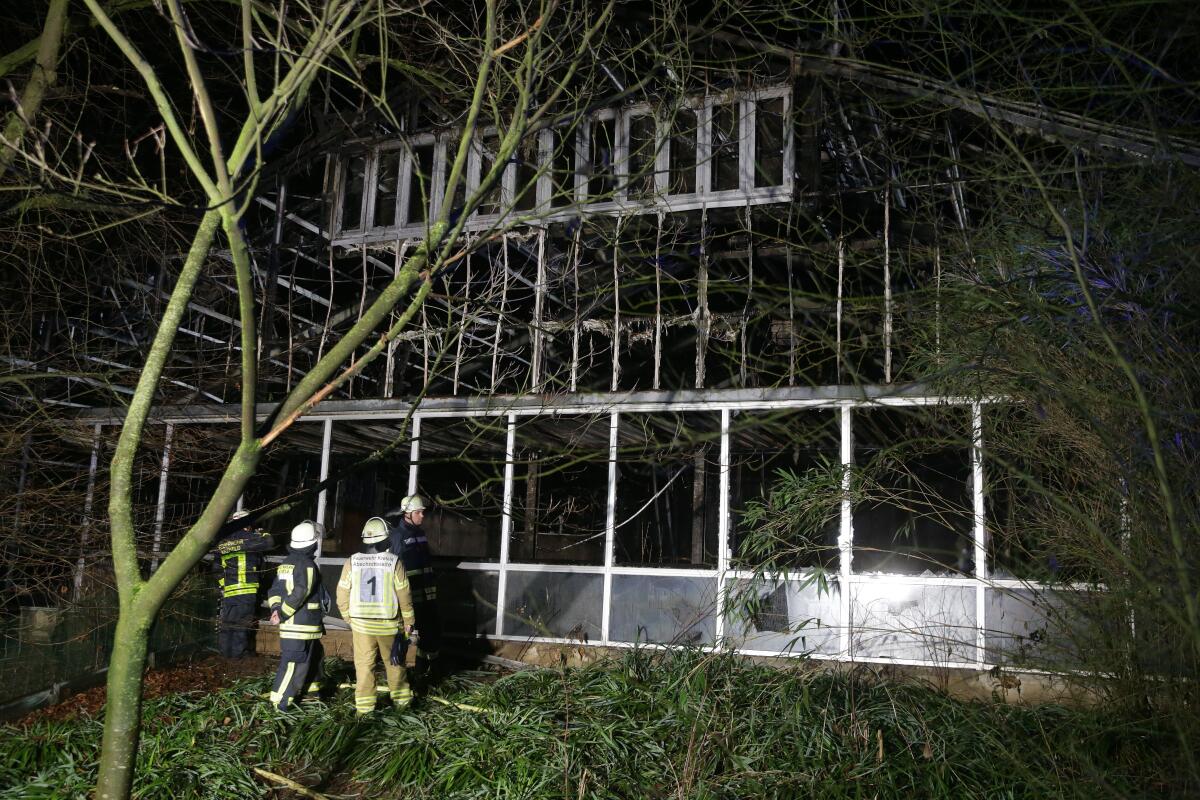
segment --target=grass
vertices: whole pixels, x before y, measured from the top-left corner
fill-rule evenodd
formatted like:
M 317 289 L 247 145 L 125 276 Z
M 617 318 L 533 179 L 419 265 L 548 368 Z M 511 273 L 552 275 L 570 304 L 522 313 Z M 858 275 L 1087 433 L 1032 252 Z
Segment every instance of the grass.
M 1169 792 L 1172 737 L 1163 725 L 1105 711 L 958 702 L 928 687 L 875 680 L 865 673 L 780 670 L 728 656 L 634 651 L 621 658 L 578 669 L 524 671 L 488 683 L 480 673 L 466 673 L 444 683 L 438 692 L 451 702 L 480 709 L 426 702 L 403 714 L 386 707 L 365 721 L 355 720 L 348 692 L 280 716 L 260 696 L 269 689 L 266 676 L 211 695 L 179 694 L 148 702 L 136 786 L 138 798 L 248 798 L 280 795 L 251 774 L 258 765 L 329 794 L 388 798 L 731 798 L 735 797 L 908 798 L 1097 798 L 1163 795 Z M 94 777 L 100 732 L 98 720 L 82 718 L 0 730 L 0 798 L 86 798 Z

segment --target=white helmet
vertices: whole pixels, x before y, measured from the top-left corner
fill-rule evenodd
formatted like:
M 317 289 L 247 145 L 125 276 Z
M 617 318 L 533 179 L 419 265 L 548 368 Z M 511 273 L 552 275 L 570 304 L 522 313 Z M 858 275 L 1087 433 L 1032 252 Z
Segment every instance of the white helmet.
M 236 510 L 229 516 L 228 521 L 232 522 L 249 516 L 249 512 L 245 510 Z
M 372 517 L 365 522 L 362 532 L 362 541 L 366 544 L 371 544 L 379 542 L 385 539 L 388 535 L 389 530 L 386 521 L 380 517 Z
M 307 520 L 295 526 L 291 532 L 290 547 L 299 549 L 307 547 L 313 544 L 321 538 L 322 533 L 320 524 Z
M 403 498 L 401 504 L 401 512 L 405 514 L 413 512 L 426 510 L 427 507 L 423 498 L 418 494 L 413 494 Z

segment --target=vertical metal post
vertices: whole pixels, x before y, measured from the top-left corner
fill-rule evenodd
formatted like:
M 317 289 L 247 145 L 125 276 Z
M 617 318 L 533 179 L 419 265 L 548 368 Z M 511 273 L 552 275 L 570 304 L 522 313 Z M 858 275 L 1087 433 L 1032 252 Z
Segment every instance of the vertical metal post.
M 662 350 L 663 345 L 662 340 L 663 329 L 662 308 L 661 273 L 660 255 L 663 219 L 661 211 L 657 216 L 656 223 L 655 256 L 654 262 L 655 276 L 655 321 L 654 344 L 654 367 L 652 388 L 657 391 L 660 387 Z M 666 173 L 657 173 L 661 175 Z
M 420 450 L 421 417 L 414 415 L 411 421 L 412 431 L 410 441 L 410 458 L 407 495 L 417 494 Z
M 496 393 L 499 361 L 501 333 L 505 326 L 505 312 L 509 277 L 508 270 L 508 243 L 507 238 L 502 238 L 502 257 L 503 263 L 501 272 L 501 297 L 499 307 L 497 311 L 493 345 L 493 350 L 491 366 L 491 392 Z
M 452 385 L 452 395 L 458 396 L 460 371 L 463 358 L 463 350 L 468 318 L 468 310 L 470 306 L 471 266 L 470 258 L 468 256 L 465 267 L 465 284 L 463 294 L 463 303 L 461 308 L 460 327 L 457 335 L 456 350 L 454 362 Z M 452 299 L 448 303 L 448 328 L 452 321 Z
M 610 640 L 610 625 L 612 598 L 612 569 L 614 564 L 617 467 L 619 416 L 618 412 L 610 412 L 609 462 L 606 513 L 602 618 L 602 640 L 606 645 Z
M 715 630 L 715 643 L 718 647 L 722 646 L 725 636 L 725 605 L 727 592 L 726 577 L 730 567 L 731 556 L 729 543 L 730 527 L 730 432 L 731 412 L 729 408 L 722 408 L 721 413 L 721 434 L 719 472 L 719 519 L 718 530 L 717 599 Z
M 985 615 L 986 607 L 985 584 L 988 578 L 986 558 L 986 526 L 984 488 L 983 449 L 983 430 L 981 405 L 978 401 L 971 405 L 972 429 L 971 466 L 972 470 L 974 561 L 974 570 L 976 581 L 977 662 L 981 664 L 985 663 Z
M 790 243 L 786 247 L 785 261 L 787 274 L 788 290 L 789 351 L 788 360 L 789 365 L 788 374 L 788 386 L 794 386 L 796 381 L 796 354 L 797 348 L 795 318 L 795 301 L 793 281 L 793 253 Z M 791 227 L 789 218 L 789 233 Z
M 1120 528 L 1120 549 L 1125 569 L 1132 569 L 1131 557 L 1131 513 L 1128 481 L 1124 477 L 1120 480 L 1122 493 L 1120 504 L 1119 524 Z M 1127 619 L 1130 634 L 1129 647 L 1131 662 L 1136 662 L 1137 632 L 1135 607 L 1132 598 L 1128 604 Z M 1135 667 L 1137 663 L 1131 663 L 1130 667 Z
M 885 186 L 884 201 L 883 241 L 884 249 L 884 302 L 885 306 L 883 326 L 884 348 L 884 383 L 892 383 L 892 344 L 893 310 L 892 290 L 890 266 L 890 203 L 891 191 L 889 186 Z
M 401 342 L 397 337 L 388 342 L 387 351 L 387 359 L 385 371 L 385 384 L 384 397 L 395 397 L 394 385 L 395 381 L 395 352 Z M 393 269 L 395 274 L 399 273 L 403 267 L 410 243 L 408 239 L 396 239 L 394 264 Z
M 570 377 L 570 392 L 576 392 L 578 382 L 579 358 L 581 331 L 579 300 L 579 268 L 582 228 L 582 224 L 576 226 L 572 247 L 572 263 L 574 304 L 572 321 L 572 353 Z
M 696 341 L 696 360 L 695 389 L 704 388 L 706 355 L 711 318 L 708 306 L 708 256 L 707 233 L 707 212 L 706 208 L 701 211 L 701 229 L 699 270 L 697 282 Z
M 150 568 L 151 575 L 157 570 L 160 558 L 162 533 L 165 517 L 165 509 L 172 440 L 174 428 L 174 423 L 166 423 L 165 428 L 164 448 L 162 453 L 153 538 Z
M 853 548 L 853 509 L 851 499 L 851 484 L 853 460 L 852 411 L 850 405 L 844 405 L 839 409 L 840 417 L 840 450 L 842 473 L 841 491 L 842 495 L 840 514 L 840 528 L 838 541 L 839 551 L 839 576 L 842 625 L 840 650 L 843 658 L 850 659 L 852 654 L 851 619 L 851 583 Z
M 322 447 L 319 480 L 323 483 L 328 477 L 333 423 L 332 419 L 325 419 L 323 425 Z M 326 513 L 328 490 L 324 488 L 318 494 L 317 502 L 316 521 L 324 528 L 326 524 Z M 318 541 L 316 555 L 321 556 L 323 548 L 323 535 Z
M 748 193 L 753 190 L 755 179 L 754 173 L 756 156 L 755 137 L 756 102 L 752 94 L 747 98 L 735 101 L 732 106 L 739 110 L 738 118 L 739 128 L 739 185 L 742 192 Z
M 747 234 L 748 247 L 747 252 L 748 278 L 746 299 L 743 308 L 739 327 L 740 339 L 739 387 L 745 388 L 747 384 L 749 355 L 748 348 L 748 320 L 751 310 L 751 299 L 754 289 L 754 253 L 751 206 L 747 203 L 745 209 L 745 227 Z
M 544 228 L 537 232 L 537 259 L 535 293 L 535 301 L 532 340 L 533 351 L 531 355 L 532 383 L 535 392 L 540 392 L 542 388 L 544 367 L 543 362 L 544 339 L 543 324 L 544 302 L 547 280 L 545 258 L 545 238 L 546 232 Z
M 618 262 L 619 264 L 619 240 L 623 219 L 619 218 L 615 227 L 612 257 L 613 257 L 613 275 L 614 279 L 613 292 L 614 312 L 612 342 L 612 360 L 611 391 L 616 392 L 619 386 L 620 370 L 621 317 L 620 312 Z
M 935 245 L 934 252 L 935 296 L 935 352 L 939 365 L 941 362 L 941 278 L 940 245 Z
M 78 601 L 82 591 L 82 585 L 85 566 L 86 554 L 92 527 L 91 512 L 94 499 L 94 493 L 101 440 L 102 426 L 98 423 L 94 427 L 92 447 L 89 466 L 89 474 L 85 496 L 83 512 L 83 525 L 81 534 L 80 549 L 74 576 L 72 601 Z
M 19 527 L 23 503 L 24 492 L 28 476 L 28 472 L 31 458 L 30 454 L 32 443 L 32 432 L 27 432 L 23 439 L 21 463 L 20 465 L 14 514 L 14 531 Z
M 837 373 L 837 382 L 841 383 L 844 372 L 844 359 L 842 339 L 843 311 L 845 261 L 845 249 L 844 240 L 840 234 L 837 240 L 837 292 L 835 316 L 836 320 L 836 336 L 835 353 Z
M 516 414 L 508 414 L 507 420 L 506 455 L 502 508 L 502 521 L 500 547 L 500 561 L 495 622 L 495 636 L 503 636 L 504 611 L 506 600 L 507 568 L 510 558 L 510 542 L 512 530 L 512 513 L 515 458 L 515 444 Z

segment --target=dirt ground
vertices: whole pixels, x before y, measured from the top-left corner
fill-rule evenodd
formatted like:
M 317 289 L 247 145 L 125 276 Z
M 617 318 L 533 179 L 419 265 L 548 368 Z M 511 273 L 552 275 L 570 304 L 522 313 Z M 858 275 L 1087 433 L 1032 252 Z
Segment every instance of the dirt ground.
M 233 660 L 214 655 L 204 655 L 191 660 L 183 661 L 148 670 L 144 685 L 144 698 L 149 699 L 175 692 L 190 691 L 202 691 L 223 688 L 242 678 L 273 674 L 275 669 L 275 659 L 261 656 Z M 65 698 L 58 704 L 35 710 L 15 721 L 18 724 L 27 724 L 42 720 L 58 720 L 71 718 L 81 714 L 96 715 L 104 705 L 107 689 L 102 685 Z

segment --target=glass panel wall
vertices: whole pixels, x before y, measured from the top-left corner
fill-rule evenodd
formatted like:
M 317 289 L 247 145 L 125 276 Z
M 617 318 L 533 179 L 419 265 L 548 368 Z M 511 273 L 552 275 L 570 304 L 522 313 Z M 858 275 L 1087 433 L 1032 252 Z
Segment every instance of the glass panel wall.
M 712 578 L 698 578 L 646 575 L 613 575 L 612 580 L 612 594 L 609 639 L 614 642 L 667 644 L 696 646 L 711 645 L 715 642 L 716 600 L 716 580 Z
M 976 591 L 974 586 L 923 585 L 878 579 L 852 584 L 850 595 L 852 634 L 852 653 L 858 657 L 873 657 L 923 661 L 964 663 L 976 661 L 978 630 L 975 613 Z
M 747 650 L 800 654 L 836 655 L 841 651 L 842 615 L 841 591 L 837 581 L 764 581 L 736 580 L 729 582 L 730 611 L 726 621 L 726 633 L 732 646 Z
M 1110 598 L 1094 589 L 986 584 L 974 576 L 974 497 L 969 407 L 915 403 L 840 407 L 736 408 L 733 402 L 684 411 L 653 405 L 617 414 L 616 464 L 610 464 L 612 412 L 537 414 L 419 418 L 417 489 L 434 503 L 425 523 L 438 563 L 447 628 L 461 635 L 495 635 L 499 586 L 504 583 L 503 636 L 597 643 L 607 642 L 715 646 L 721 630 L 724 644 L 748 651 L 933 664 L 1069 665 L 1081 649 L 1131 623 Z M 412 438 L 402 419 L 339 420 L 330 424 L 325 554 L 337 558 L 357 549 L 362 524 L 369 515 L 395 517 L 410 480 Z M 298 422 L 268 449 L 244 502 L 282 542 L 293 523 L 316 517 L 325 421 Z M 176 444 L 192 453 L 173 462 L 163 517 L 183 527 L 205 500 L 216 474 L 197 453 L 225 451 L 236 445 L 235 425 L 181 428 Z M 162 439 L 146 453 L 140 529 L 153 530 Z M 855 463 L 849 495 L 842 494 L 842 444 L 851 445 Z M 507 562 L 500 563 L 502 531 L 510 530 Z M 721 432 L 722 408 L 731 421 L 725 441 Z M 720 547 L 719 534 L 728 526 L 729 550 Z M 717 587 L 723 585 L 728 602 L 720 608 Z M 339 565 L 326 563 L 331 581 Z M 510 450 L 512 479 L 505 485 Z
M 507 574 L 504 629 L 505 635 L 562 638 L 579 641 L 599 641 L 602 636 L 603 576 L 598 574 L 511 571 Z

